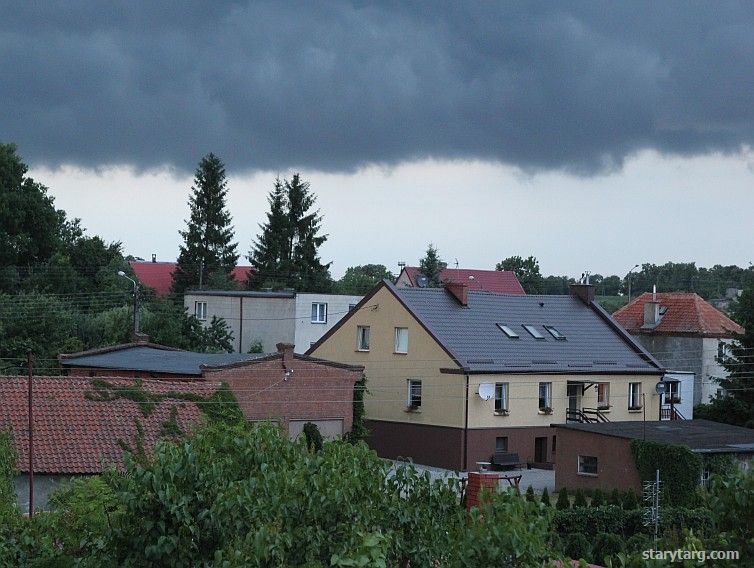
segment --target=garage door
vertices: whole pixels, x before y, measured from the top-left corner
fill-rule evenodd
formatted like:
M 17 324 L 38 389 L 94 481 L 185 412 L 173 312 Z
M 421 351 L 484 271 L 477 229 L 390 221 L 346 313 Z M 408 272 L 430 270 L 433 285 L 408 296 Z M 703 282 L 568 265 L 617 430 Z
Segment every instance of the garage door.
M 308 422 L 315 424 L 318 428 L 324 439 L 336 439 L 343 435 L 343 419 L 312 419 L 310 420 L 289 420 L 289 432 L 291 437 L 295 439 L 302 434 L 304 425 Z

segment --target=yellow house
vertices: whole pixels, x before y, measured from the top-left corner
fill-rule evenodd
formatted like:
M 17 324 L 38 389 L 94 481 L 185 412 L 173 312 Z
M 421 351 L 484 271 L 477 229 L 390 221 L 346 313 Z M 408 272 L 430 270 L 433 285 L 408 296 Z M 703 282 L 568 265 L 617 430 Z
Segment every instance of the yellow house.
M 351 312 L 308 350 L 307 354 L 339 362 L 364 366 L 370 394 L 365 398 L 369 443 L 384 458 L 406 457 L 423 464 L 466 470 L 500 452 L 517 453 L 522 461 L 544 465 L 553 464 L 557 442 L 551 423 L 659 420 L 659 398 L 654 389 L 664 372 L 659 363 L 594 301 L 594 286 L 573 284 L 570 295 L 561 296 L 497 294 L 450 283 L 443 288 L 398 288 L 386 280 L 376 286 Z

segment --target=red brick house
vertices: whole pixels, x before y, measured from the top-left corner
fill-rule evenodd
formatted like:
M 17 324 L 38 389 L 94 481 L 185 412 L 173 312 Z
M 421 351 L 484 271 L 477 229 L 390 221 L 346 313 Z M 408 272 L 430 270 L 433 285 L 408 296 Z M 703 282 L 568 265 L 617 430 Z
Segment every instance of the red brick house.
M 149 343 L 132 343 L 74 354 L 59 355 L 60 365 L 72 376 L 117 376 L 180 380 L 193 383 L 205 381 L 229 384 L 248 421 L 276 420 L 294 436 L 298 435 L 306 422 L 316 423 L 325 437 L 337 437 L 351 430 L 353 415 L 353 389 L 363 372 L 364 366 L 343 364 L 294 353 L 292 344 L 278 343 L 278 352 L 265 354 L 221 353 L 199 353 L 179 350 Z
M 154 290 L 156 295 L 161 297 L 166 296 L 170 293 L 172 285 L 173 276 L 177 263 L 175 262 L 139 261 L 134 260 L 128 262 L 139 281 L 145 286 Z M 249 273 L 254 269 L 250 266 L 236 266 L 231 273 L 234 280 L 240 284 L 245 284 L 248 278 Z

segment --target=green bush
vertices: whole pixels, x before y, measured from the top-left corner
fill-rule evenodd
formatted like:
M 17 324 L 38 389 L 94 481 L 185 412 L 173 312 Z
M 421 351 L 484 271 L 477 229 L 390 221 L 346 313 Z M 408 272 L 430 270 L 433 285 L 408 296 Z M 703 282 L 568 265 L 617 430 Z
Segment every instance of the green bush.
M 541 503 L 546 506 L 549 507 L 551 506 L 551 502 L 549 494 L 548 489 L 545 487 L 541 496 Z
M 754 538 L 752 538 L 752 528 L 754 524 L 754 469 L 746 472 L 740 472 L 725 478 L 717 476 L 713 478 L 710 501 L 712 518 L 715 527 L 720 534 L 716 535 L 716 541 L 720 543 L 719 548 L 739 549 L 742 558 L 754 558 Z
M 601 532 L 596 535 L 594 542 L 594 555 L 593 560 L 597 563 L 605 565 L 608 559 L 624 551 L 624 542 L 620 535 L 609 533 Z
M 581 508 L 582 507 L 587 507 L 587 503 L 585 495 L 583 489 L 577 489 L 575 493 L 574 501 L 573 506 Z
M 554 530 L 562 535 L 579 532 L 591 535 L 601 532 L 606 532 L 623 535 L 626 527 L 626 514 L 620 507 L 607 505 L 609 506 L 561 510 L 557 510 L 553 518 L 552 526 Z
M 317 425 L 310 422 L 306 422 L 303 427 L 303 433 L 305 437 L 307 447 L 309 451 L 318 452 L 322 450 L 323 446 L 323 438 Z
M 530 485 L 525 493 L 525 497 L 526 501 L 531 502 L 536 502 L 536 498 L 534 492 L 533 487 Z
M 565 487 L 560 490 L 558 494 L 558 498 L 556 502 L 556 509 L 561 510 L 570 509 L 571 505 L 567 490 Z
M 585 534 L 579 532 L 564 535 L 562 540 L 563 544 L 563 553 L 570 558 L 575 559 L 591 559 L 592 551 L 592 547 L 590 541 Z
M 693 504 L 702 470 L 702 457 L 698 454 L 692 452 L 685 446 L 670 445 L 641 440 L 631 440 L 631 448 L 637 469 L 642 481 L 655 481 L 656 472 L 659 468 L 662 484 L 662 498 L 665 505 L 686 506 Z
M 594 490 L 592 498 L 590 505 L 593 507 L 599 507 L 605 504 L 604 494 L 601 489 L 598 488 Z
M 633 490 L 629 490 L 624 494 L 623 501 L 623 508 L 627 510 L 635 509 L 639 507 L 639 502 L 636 494 Z
M 608 500 L 608 504 L 622 507 L 623 501 L 620 491 L 615 487 L 611 492 Z

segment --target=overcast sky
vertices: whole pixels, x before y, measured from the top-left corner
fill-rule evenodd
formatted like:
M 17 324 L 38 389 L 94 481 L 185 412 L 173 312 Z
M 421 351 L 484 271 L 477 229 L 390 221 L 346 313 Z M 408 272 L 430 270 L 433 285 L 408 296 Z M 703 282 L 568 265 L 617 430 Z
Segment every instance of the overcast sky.
M 275 176 L 300 171 L 316 191 L 330 238 L 321 252 L 336 276 L 352 264 L 416 262 L 429 241 L 435 242 L 446 260 L 468 267 L 490 267 L 508 254 L 537 255 L 545 273 L 625 272 L 636 263 L 672 260 L 745 265 L 754 260 L 754 153 L 754 4 L 736 2 L 506 3 L 304 2 L 166 2 L 162 8 L 136 0 L 116 9 L 99 2 L 0 3 L 0 140 L 16 142 L 34 177 L 49 186 L 58 203 L 94 233 L 123 242 L 126 253 L 175 259 L 194 167 L 210 150 L 225 159 L 230 175 L 230 203 L 241 251 L 246 251 L 266 208 L 265 197 Z

